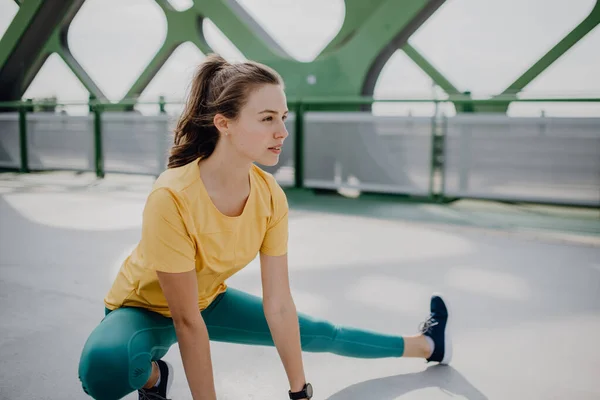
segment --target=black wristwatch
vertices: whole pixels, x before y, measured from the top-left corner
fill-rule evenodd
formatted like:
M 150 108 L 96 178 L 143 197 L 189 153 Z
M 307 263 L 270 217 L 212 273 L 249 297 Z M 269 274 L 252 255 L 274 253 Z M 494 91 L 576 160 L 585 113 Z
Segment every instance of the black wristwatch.
M 313 396 L 313 389 L 311 384 L 310 383 L 306 383 L 301 391 L 295 392 L 291 392 L 291 390 L 289 391 L 289 395 L 290 399 L 294 400 L 301 399 L 311 399 Z

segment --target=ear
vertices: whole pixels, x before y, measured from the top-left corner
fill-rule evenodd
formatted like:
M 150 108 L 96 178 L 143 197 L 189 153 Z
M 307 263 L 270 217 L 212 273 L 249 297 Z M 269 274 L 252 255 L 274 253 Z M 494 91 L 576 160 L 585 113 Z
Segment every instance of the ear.
M 221 114 L 216 114 L 213 120 L 214 125 L 221 134 L 225 134 L 228 131 L 229 127 L 229 121 L 226 117 Z

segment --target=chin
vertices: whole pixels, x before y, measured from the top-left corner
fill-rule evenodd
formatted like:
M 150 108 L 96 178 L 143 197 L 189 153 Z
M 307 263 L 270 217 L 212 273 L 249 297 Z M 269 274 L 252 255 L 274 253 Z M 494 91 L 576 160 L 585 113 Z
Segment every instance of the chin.
M 276 166 L 279 162 L 279 157 L 271 157 L 269 158 L 259 159 L 254 162 L 267 167 L 271 167 Z

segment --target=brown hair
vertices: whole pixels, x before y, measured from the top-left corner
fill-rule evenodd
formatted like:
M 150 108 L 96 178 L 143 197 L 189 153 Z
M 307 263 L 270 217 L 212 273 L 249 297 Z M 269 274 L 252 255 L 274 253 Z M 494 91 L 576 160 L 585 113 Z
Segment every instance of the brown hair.
M 181 166 L 193 161 L 198 157 L 205 158 L 209 157 L 214 150 L 219 139 L 219 132 L 213 123 L 215 115 L 220 113 L 227 118 L 235 120 L 253 88 L 262 84 L 277 84 L 283 86 L 283 80 L 279 74 L 268 66 L 253 61 L 231 64 L 219 55 L 210 54 L 199 67 L 193 79 L 191 88 L 183 111 L 177 123 L 174 133 L 174 143 L 171 149 L 167 168 L 173 168 Z

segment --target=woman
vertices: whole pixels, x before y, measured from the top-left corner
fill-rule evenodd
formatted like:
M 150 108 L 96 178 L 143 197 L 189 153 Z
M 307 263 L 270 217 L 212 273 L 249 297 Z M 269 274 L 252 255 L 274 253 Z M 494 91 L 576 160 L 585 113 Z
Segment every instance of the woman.
M 252 62 L 229 64 L 219 56 L 211 55 L 200 67 L 193 81 L 188 101 L 176 128 L 168 168 L 155 182 L 144 208 L 141 238 L 137 247 L 125 260 L 105 300 L 106 315 L 87 340 L 81 356 L 78 374 L 85 392 L 97 399 L 118 399 L 138 389 L 139 399 L 165 399 L 173 376 L 171 365 L 161 360 L 173 343 L 178 343 L 187 381 L 194 399 L 216 399 L 209 340 L 276 347 L 289 381 L 289 398 L 301 399 L 312 398 L 312 386 L 306 381 L 301 352 L 330 352 L 344 356 L 368 358 L 385 357 L 419 357 L 442 363 L 450 362 L 451 353 L 445 332 L 448 315 L 444 301 L 438 296 L 432 296 L 430 314 L 419 335 L 408 337 L 394 336 L 334 325 L 297 313 L 290 291 L 287 259 L 288 225 L 288 206 L 285 194 L 273 177 L 256 166 L 254 162 L 268 166 L 276 165 L 287 133 L 284 123 L 288 113 L 282 78 L 267 66 Z M 260 253 L 263 299 L 227 287 L 225 281 L 255 258 Z

